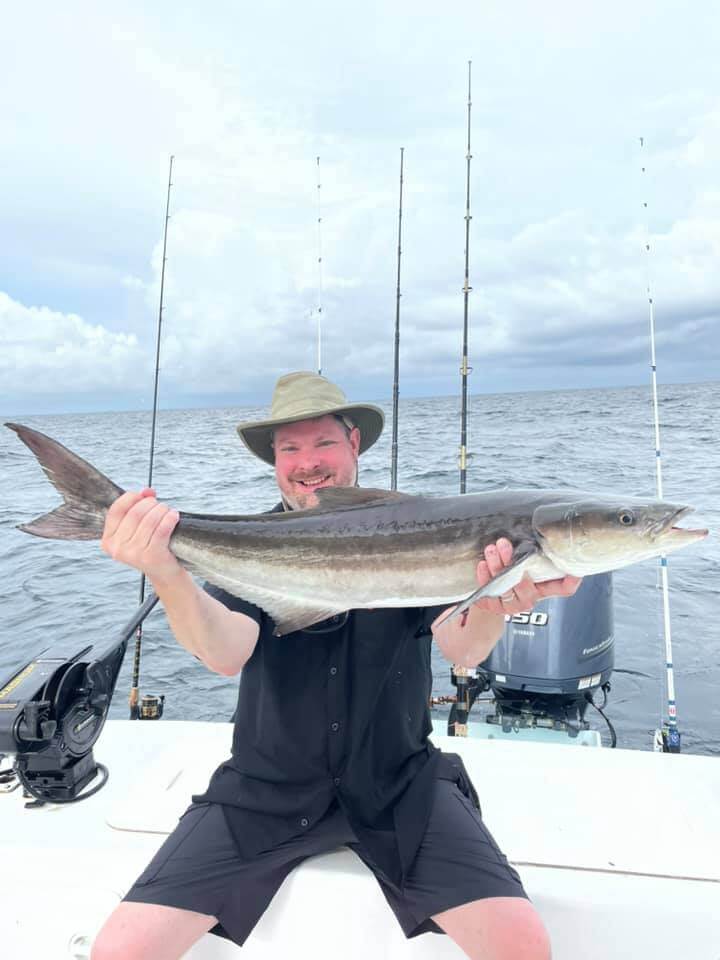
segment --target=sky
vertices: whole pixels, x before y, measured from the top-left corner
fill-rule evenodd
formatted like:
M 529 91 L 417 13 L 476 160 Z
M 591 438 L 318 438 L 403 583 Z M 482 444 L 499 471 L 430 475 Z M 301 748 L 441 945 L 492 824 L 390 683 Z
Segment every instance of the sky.
M 650 381 L 648 279 L 654 303 L 659 381 L 671 383 L 718 379 L 720 354 L 720 6 L 712 2 L 513 2 L 276 2 L 52 2 L 5 6 L 0 55 L 0 415 L 151 408 L 169 160 L 174 155 L 161 344 L 160 405 L 166 407 L 266 404 L 276 377 L 295 369 L 317 369 L 317 319 L 322 316 L 322 369 L 354 400 L 386 400 L 392 395 L 397 269 L 400 147 L 404 148 L 400 361 L 400 397 L 459 394 L 463 319 L 468 61 L 472 60 L 472 111 L 469 332 L 470 392 L 483 393 L 641 384 Z

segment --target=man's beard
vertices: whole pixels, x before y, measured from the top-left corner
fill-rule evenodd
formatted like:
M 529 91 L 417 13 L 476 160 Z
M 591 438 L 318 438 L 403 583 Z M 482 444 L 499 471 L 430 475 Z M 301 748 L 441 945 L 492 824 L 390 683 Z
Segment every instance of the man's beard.
M 281 491 L 281 499 L 284 510 L 289 511 L 296 510 L 311 509 L 317 505 L 317 494 L 309 490 L 307 494 L 296 495 L 292 498 L 297 502 L 297 506 L 290 502 L 287 495 Z M 358 466 L 356 463 L 354 482 L 350 483 L 343 483 L 339 484 L 335 483 L 328 484 L 325 486 L 351 487 L 355 487 L 359 486 L 359 471 Z M 307 498 L 315 496 L 315 502 L 307 504 Z M 322 486 L 317 489 L 323 489 Z M 293 483 L 298 482 L 293 480 Z

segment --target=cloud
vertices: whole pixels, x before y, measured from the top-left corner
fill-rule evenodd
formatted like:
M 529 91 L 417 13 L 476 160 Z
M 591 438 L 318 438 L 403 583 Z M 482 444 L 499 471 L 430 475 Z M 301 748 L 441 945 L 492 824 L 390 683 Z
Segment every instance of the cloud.
M 232 393 L 240 399 L 266 399 L 272 378 L 290 368 L 314 368 L 317 309 L 322 306 L 324 368 L 331 376 L 390 393 L 395 310 L 399 144 L 406 146 L 403 232 L 401 366 L 407 392 L 442 390 L 458 381 L 463 304 L 466 55 L 457 56 L 457 26 L 410 22 L 396 10 L 382 13 L 382 40 L 372 45 L 379 5 L 353 23 L 354 41 L 340 50 L 326 31 L 347 26 L 336 9 L 317 3 L 308 14 L 289 11 L 269 41 L 273 12 L 259 7 L 237 22 L 228 6 L 226 29 L 211 19 L 166 18 L 131 4 L 110 23 L 89 4 L 82 31 L 72 32 L 60 15 L 51 15 L 47 30 L 62 42 L 40 38 L 34 73 L 20 53 L 8 62 L 13 84 L 0 93 L 0 105 L 28 122 L 13 124 L 8 166 L 10 212 L 2 227 L 10 257 L 0 281 L 15 329 L 27 328 L 1 361 L 7 388 L 26 396 L 47 391 L 108 396 L 126 382 L 151 382 L 162 259 L 162 231 L 168 156 L 174 153 L 161 359 L 163 396 L 168 403 Z M 558 385 L 581 386 L 590 365 L 610 383 L 647 372 L 647 313 L 642 196 L 649 197 L 652 289 L 666 378 L 676 369 L 706 377 L 717 357 L 720 231 L 720 101 L 704 91 L 716 54 L 697 21 L 693 59 L 660 68 L 649 60 L 638 84 L 637 44 L 616 32 L 606 11 L 589 19 L 560 4 L 550 21 L 526 4 L 527 23 L 502 10 L 469 9 L 466 30 L 476 48 L 470 268 L 470 351 L 478 388 L 517 384 L 547 386 L 538 363 L 564 367 Z M 322 290 L 318 268 L 317 154 L 321 155 Z M 673 31 L 653 21 L 656 52 L 673 46 Z M 641 179 L 636 127 L 645 135 L 646 178 Z M 32 166 L 51 146 L 57 154 L 51 171 Z M 408 52 L 397 68 L 396 42 L 401 33 Z M 610 75 L 596 68 L 612 60 Z
M 708 169 L 715 164 L 720 153 L 720 106 L 692 118 L 687 122 L 686 129 L 690 136 L 679 152 L 678 162 L 694 169 L 703 168 Z
M 144 363 L 137 338 L 134 334 L 112 332 L 100 325 L 89 324 L 76 314 L 64 314 L 46 307 L 26 306 L 0 291 L 0 382 L 6 392 L 41 394 L 63 392 L 72 393 L 124 388 Z

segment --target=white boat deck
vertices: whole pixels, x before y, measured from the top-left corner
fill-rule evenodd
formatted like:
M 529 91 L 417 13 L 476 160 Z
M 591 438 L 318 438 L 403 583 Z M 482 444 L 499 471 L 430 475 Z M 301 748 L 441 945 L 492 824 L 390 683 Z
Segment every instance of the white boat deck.
M 575 749 L 546 744 L 434 737 L 439 747 L 461 753 L 479 792 L 486 822 L 525 883 L 551 934 L 554 960 L 618 960 L 626 958 L 720 960 L 720 765 L 715 758 L 619 750 Z M 25 809 L 20 790 L 0 797 L 0 833 L 5 868 L 0 876 L 0 915 L 4 957 L 21 958 L 87 958 L 92 937 L 187 806 L 191 793 L 202 792 L 213 769 L 230 753 L 231 725 L 224 723 L 141 722 L 109 721 L 95 750 L 96 759 L 110 767 L 110 781 L 96 796 L 78 804 Z M 427 935 L 406 942 L 370 872 L 345 848 L 307 861 L 289 877 L 243 949 L 209 934 L 185 955 L 193 960 L 219 960 L 241 956 L 253 960 L 277 960 L 278 954 L 317 960 L 343 958 L 457 958 L 463 955 L 446 937 Z

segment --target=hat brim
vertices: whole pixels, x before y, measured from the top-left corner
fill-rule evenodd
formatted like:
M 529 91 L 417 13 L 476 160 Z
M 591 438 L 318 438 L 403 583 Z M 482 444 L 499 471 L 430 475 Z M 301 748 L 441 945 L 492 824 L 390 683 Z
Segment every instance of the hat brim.
M 360 443 L 359 454 L 363 453 L 376 442 L 383 430 L 385 418 L 383 411 L 377 406 L 365 404 L 346 404 L 335 408 L 319 411 L 310 417 L 306 412 L 292 417 L 240 423 L 236 429 L 242 441 L 251 453 L 270 465 L 274 465 L 275 460 L 272 445 L 272 432 L 282 425 L 330 415 L 346 415 L 360 431 Z

